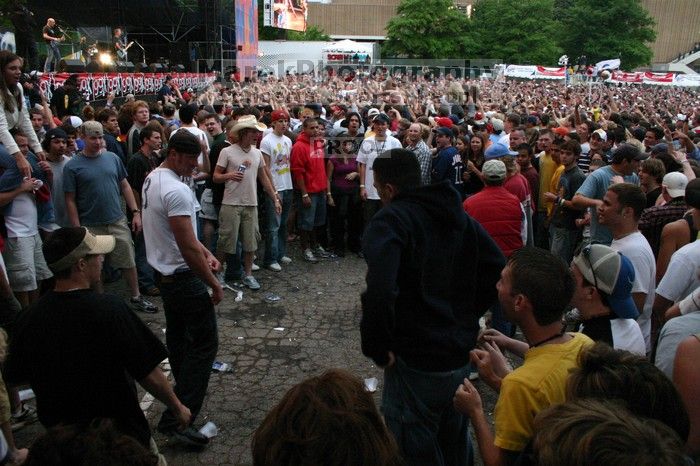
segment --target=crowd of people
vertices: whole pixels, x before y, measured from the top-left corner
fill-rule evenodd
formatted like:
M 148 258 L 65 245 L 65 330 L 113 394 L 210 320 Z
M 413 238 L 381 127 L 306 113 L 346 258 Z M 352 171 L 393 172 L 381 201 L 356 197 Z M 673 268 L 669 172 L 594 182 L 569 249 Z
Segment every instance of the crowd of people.
M 354 254 L 367 260 L 367 288 L 362 294 L 361 351 L 385 370 L 381 415 L 354 376 L 335 370 L 294 387 L 256 430 L 252 447 L 255 464 L 469 464 L 474 459 L 468 432 L 472 426 L 484 464 L 592 464 L 615 463 L 668 464 L 697 461 L 700 453 L 700 416 L 694 403 L 700 375 L 692 359 L 700 350 L 700 180 L 700 101 L 695 91 L 671 88 L 583 86 L 393 74 L 338 76 L 288 75 L 181 92 L 169 76 L 149 102 L 130 97 L 119 105 L 111 96 L 103 107 L 85 104 L 73 75 L 47 99 L 33 76 L 22 74 L 22 58 L 0 51 L 0 205 L 3 209 L 0 270 L 0 326 L 8 333 L 11 354 L 3 370 L 8 392 L 0 391 L 2 455 L 19 465 L 28 455 L 14 444 L 11 427 L 36 415 L 49 430 L 36 445 L 39 456 L 67 437 L 75 448 L 96 432 L 115 431 L 132 439 L 124 448 L 143 451 L 145 464 L 164 464 L 133 391 L 133 379 L 167 406 L 157 430 L 189 445 L 203 447 L 209 440 L 195 428 L 218 347 L 215 307 L 227 289 L 261 289 L 254 273 L 262 267 L 279 274 L 293 261 L 315 262 Z M 162 296 L 167 328 L 164 346 L 133 312 L 159 312 L 147 296 Z M 476 376 L 498 393 L 492 433 L 474 384 Z M 130 294 L 123 299 L 104 293 L 102 282 L 123 278 Z M 18 386 L 29 383 L 35 392 L 38 413 L 18 399 Z M 176 385 L 172 387 L 158 366 L 168 356 Z M 524 359 L 521 367 L 510 368 L 505 352 Z M 480 331 L 479 319 L 486 314 L 489 328 Z M 78 431 L 60 430 L 63 424 L 79 425 Z M 109 418 L 113 424 L 95 423 L 94 418 Z

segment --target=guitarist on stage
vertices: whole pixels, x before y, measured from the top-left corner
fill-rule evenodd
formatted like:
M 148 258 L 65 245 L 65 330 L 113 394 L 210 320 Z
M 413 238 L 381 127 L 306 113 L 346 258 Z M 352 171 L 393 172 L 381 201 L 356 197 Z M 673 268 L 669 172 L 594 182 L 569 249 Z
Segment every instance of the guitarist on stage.
M 49 17 L 46 24 L 43 29 L 43 37 L 47 45 L 47 56 L 44 67 L 44 72 L 46 73 L 51 72 L 51 65 L 54 64 L 54 71 L 57 71 L 58 64 L 61 58 L 58 43 L 63 41 L 64 37 L 60 32 L 60 28 L 58 28 L 54 19 Z
M 119 28 L 115 28 L 113 32 L 112 42 L 113 50 L 118 61 L 127 61 L 127 50 L 133 43 L 126 44 L 122 36 L 123 31 Z

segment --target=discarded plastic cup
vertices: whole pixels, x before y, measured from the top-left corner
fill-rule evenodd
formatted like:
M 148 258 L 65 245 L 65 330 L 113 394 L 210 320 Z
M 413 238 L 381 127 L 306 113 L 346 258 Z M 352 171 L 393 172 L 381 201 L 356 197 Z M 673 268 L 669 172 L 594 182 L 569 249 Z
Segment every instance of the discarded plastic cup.
M 222 362 L 218 361 L 215 361 L 212 365 L 212 370 L 216 372 L 228 372 L 232 371 L 232 370 L 231 366 L 227 363 Z
M 377 390 L 378 382 L 377 378 L 371 377 L 373 378 L 370 378 L 364 379 L 364 382 L 365 388 L 368 392 L 373 393 Z
M 199 432 L 203 435 L 208 438 L 212 438 L 218 435 L 218 428 L 213 422 L 209 421 L 200 428 Z
M 239 302 L 242 301 L 243 297 L 243 292 L 239 290 L 237 293 L 236 298 L 234 300 L 235 302 Z

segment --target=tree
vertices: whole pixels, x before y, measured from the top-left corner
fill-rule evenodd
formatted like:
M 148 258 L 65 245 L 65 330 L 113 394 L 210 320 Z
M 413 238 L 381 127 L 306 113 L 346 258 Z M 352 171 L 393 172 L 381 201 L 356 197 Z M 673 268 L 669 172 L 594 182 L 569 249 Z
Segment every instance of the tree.
M 630 70 L 650 63 L 653 55 L 650 45 L 656 38 L 653 19 L 641 4 L 640 0 L 573 0 L 570 7 L 564 11 L 559 42 L 570 57 L 586 55 L 590 64 L 607 59 L 620 58 L 623 69 Z
M 330 41 L 331 37 L 322 29 L 316 26 L 307 26 L 306 32 L 301 32 L 290 30 L 287 31 L 287 40 L 294 41 Z
M 474 41 L 478 46 L 476 52 L 479 58 L 491 58 L 500 59 L 509 64 L 555 64 L 563 52 L 556 42 L 558 27 L 553 17 L 554 0 L 481 0 L 475 5 L 472 17 L 472 24 Z
M 387 40 L 382 46 L 382 56 L 431 59 L 464 58 L 467 51 L 472 49 L 474 45 L 469 34 L 469 22 L 466 16 L 455 7 L 453 0 L 402 0 L 397 9 L 397 14 L 387 23 Z

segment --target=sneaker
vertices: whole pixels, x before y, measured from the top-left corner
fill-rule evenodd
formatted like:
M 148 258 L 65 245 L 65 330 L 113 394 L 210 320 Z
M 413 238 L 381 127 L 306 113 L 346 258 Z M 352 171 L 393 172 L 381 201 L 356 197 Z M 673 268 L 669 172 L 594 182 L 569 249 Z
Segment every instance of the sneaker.
M 209 443 L 210 439 L 192 427 L 189 427 L 181 431 L 175 429 L 166 431 L 160 431 L 163 433 L 183 444 L 191 446 L 200 447 L 206 446 Z
M 243 279 L 243 284 L 252 290 L 257 290 L 261 287 L 257 280 L 251 275 L 247 276 Z
M 217 274 L 216 272 L 216 277 L 220 285 L 221 284 L 223 287 L 226 283 L 225 277 L 223 272 L 218 272 Z
M 144 299 L 143 296 L 140 296 L 135 298 L 131 298 L 129 302 L 133 310 L 146 313 L 153 314 L 158 312 L 158 307 L 152 303 Z
M 279 263 L 275 262 L 273 262 L 267 266 L 268 269 L 272 271 L 278 272 L 282 270 L 282 268 Z
M 305 249 L 303 253 L 304 260 L 308 262 L 314 263 L 318 262 L 318 260 L 315 256 L 311 249 Z
M 253 263 L 252 266 L 251 270 L 254 271 L 258 271 L 260 270 L 260 266 L 256 265 L 258 264 Z
M 320 245 L 315 248 L 313 252 L 317 257 L 326 258 L 330 257 L 332 255 L 327 251 Z
M 292 259 L 287 256 L 283 256 L 280 260 L 283 264 L 288 264 L 292 262 Z
M 21 411 L 17 414 L 13 414 L 11 417 L 11 429 L 14 431 L 18 430 L 25 426 L 34 422 L 37 420 L 37 416 L 36 409 L 29 405 L 23 403 Z

